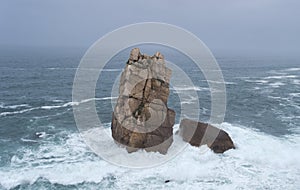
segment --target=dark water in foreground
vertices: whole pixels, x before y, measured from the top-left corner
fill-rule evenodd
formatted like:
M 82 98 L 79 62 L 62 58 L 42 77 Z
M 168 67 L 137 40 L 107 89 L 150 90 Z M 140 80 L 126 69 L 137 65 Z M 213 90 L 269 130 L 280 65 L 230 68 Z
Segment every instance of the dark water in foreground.
M 0 189 L 12 188 L 17 189 L 72 189 L 76 188 L 83 189 L 114 189 L 143 188 L 150 187 L 154 189 L 174 188 L 185 189 L 211 188 L 216 189 L 220 188 L 283 189 L 296 189 L 300 186 L 299 182 L 300 174 L 299 156 L 300 108 L 300 59 L 273 57 L 216 57 L 225 78 L 227 94 L 227 107 L 225 121 L 220 127 L 228 131 L 239 148 L 228 152 L 223 155 L 218 155 L 208 152 L 199 157 L 198 149 L 191 147 L 181 155 L 159 168 L 153 168 L 146 170 L 134 170 L 122 168 L 107 163 L 97 156 L 83 143 L 75 124 L 72 108 L 72 89 L 73 79 L 82 54 L 34 52 L 30 54 L 6 53 L 0 54 Z M 116 78 L 120 73 L 127 59 L 128 49 L 118 56 L 114 57 L 103 71 L 97 85 L 98 89 L 96 93 L 96 105 L 100 120 L 109 126 L 112 109 L 111 102 L 115 102 L 115 97 L 111 95 L 111 89 Z M 203 77 L 184 56 L 163 49 L 161 51 L 166 58 L 185 70 L 194 83 L 196 92 L 199 96 L 201 119 L 207 121 L 210 113 L 210 92 L 207 84 Z M 190 86 L 172 86 L 168 105 L 179 113 L 181 104 L 193 104 L 198 97 L 191 97 L 180 103 L 176 93 L 188 93 L 192 90 Z M 166 179 L 171 179 L 171 183 L 163 184 Z M 149 50 L 148 55 L 155 51 Z

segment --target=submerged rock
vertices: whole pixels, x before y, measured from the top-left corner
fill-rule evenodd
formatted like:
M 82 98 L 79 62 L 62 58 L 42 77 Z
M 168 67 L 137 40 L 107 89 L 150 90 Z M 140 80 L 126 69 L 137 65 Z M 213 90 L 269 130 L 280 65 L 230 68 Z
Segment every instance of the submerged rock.
M 173 127 L 175 120 L 175 112 L 167 107 L 167 103 L 169 95 L 169 84 L 172 71 L 166 67 L 163 55 L 158 52 L 152 57 L 141 54 L 139 48 L 134 48 L 131 52 L 125 68 L 121 76 L 119 90 L 119 96 L 112 117 L 112 125 L 111 123 L 112 136 L 117 143 L 126 146 L 128 153 L 140 149 L 144 149 L 147 151 L 157 151 L 163 154 L 165 154 L 173 141 Z
M 216 153 L 222 153 L 230 149 L 235 148 L 233 142 L 230 137 L 224 130 L 220 129 L 217 128 L 206 123 L 203 123 L 194 121 L 187 119 L 183 119 L 180 124 L 179 131 L 179 133 L 182 137 L 184 141 L 189 142 L 192 146 L 196 146 L 198 147 L 205 144 Z

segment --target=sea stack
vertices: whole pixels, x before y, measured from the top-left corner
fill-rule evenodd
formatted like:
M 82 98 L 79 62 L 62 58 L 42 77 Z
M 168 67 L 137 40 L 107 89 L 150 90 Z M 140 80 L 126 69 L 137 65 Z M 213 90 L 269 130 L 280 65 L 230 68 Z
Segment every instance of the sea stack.
M 179 131 L 179 133 L 182 137 L 184 141 L 189 142 L 192 146 L 196 146 L 198 147 L 202 145 L 206 145 L 212 150 L 216 153 L 223 153 L 227 150 L 232 149 L 236 148 L 235 147 L 232 140 L 228 134 L 228 133 L 223 130 L 206 123 L 198 122 L 191 120 L 187 119 L 183 119 L 180 124 Z
M 131 52 L 128 60 L 120 78 L 119 95 L 112 117 L 112 125 L 111 123 L 112 136 L 117 143 L 125 146 L 128 152 L 132 152 L 140 149 L 144 149 L 147 151 L 156 151 L 165 154 L 173 141 L 173 126 L 175 122 L 175 112 L 168 108 L 167 104 L 169 95 L 169 85 L 172 72 L 169 68 L 167 68 L 162 54 L 158 52 L 152 56 L 141 54 L 139 48 L 134 48 Z

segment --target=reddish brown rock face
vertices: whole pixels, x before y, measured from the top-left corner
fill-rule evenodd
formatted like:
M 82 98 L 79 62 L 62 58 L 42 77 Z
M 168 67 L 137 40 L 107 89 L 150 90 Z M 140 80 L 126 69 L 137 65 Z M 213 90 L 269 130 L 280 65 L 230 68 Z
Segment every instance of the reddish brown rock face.
M 179 133 L 182 137 L 184 141 L 188 142 L 192 145 L 198 147 L 205 144 L 216 153 L 222 153 L 229 149 L 235 148 L 233 142 L 228 134 L 224 131 L 208 124 L 194 121 L 187 119 L 183 119 L 180 124 L 180 128 Z M 216 134 L 218 135 L 213 135 Z
M 138 149 L 144 149 L 148 151 L 156 151 L 165 154 L 173 141 L 173 127 L 175 120 L 175 112 L 167 107 L 167 103 L 169 95 L 169 85 L 171 74 L 171 70 L 166 67 L 163 56 L 158 52 L 152 57 L 141 54 L 138 48 L 136 48 L 131 51 L 129 59 L 120 79 L 119 95 L 115 109 L 113 114 L 111 127 L 114 140 L 118 143 L 126 146 L 129 153 Z

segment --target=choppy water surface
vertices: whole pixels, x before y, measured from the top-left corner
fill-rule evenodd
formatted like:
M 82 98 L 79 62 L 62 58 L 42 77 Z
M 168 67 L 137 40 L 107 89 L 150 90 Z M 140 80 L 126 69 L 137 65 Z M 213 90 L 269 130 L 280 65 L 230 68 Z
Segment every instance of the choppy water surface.
M 222 155 L 215 154 L 210 151 L 204 151 L 207 147 L 195 148 L 190 146 L 178 156 L 165 164 L 158 167 L 142 170 L 122 168 L 109 164 L 93 153 L 84 143 L 75 125 L 72 109 L 72 105 L 83 102 L 72 102 L 71 97 L 73 79 L 82 54 L 33 52 L 24 54 L 4 53 L 0 57 L 0 189 L 39 189 L 44 188 L 61 189 L 72 189 L 76 188 L 89 189 L 126 189 L 130 188 L 175 189 L 235 189 L 297 189 L 300 185 L 300 166 L 299 162 L 300 138 L 299 134 L 300 114 L 300 59 L 273 57 L 217 57 L 225 79 L 227 92 L 227 108 L 225 122 L 218 126 L 228 131 L 238 148 L 234 150 L 230 150 Z M 169 106 L 179 113 L 181 104 L 193 104 L 198 98 L 192 96 L 180 102 L 176 93 L 188 93 L 194 89 L 199 95 L 201 119 L 205 121 L 209 119 L 210 109 L 210 93 L 207 83 L 199 72 L 195 70 L 190 60 L 173 52 L 162 49 L 161 51 L 167 59 L 181 67 L 192 79 L 195 86 L 178 86 L 172 85 Z M 103 71 L 97 85 L 97 90 L 95 99 L 98 113 L 100 118 L 106 125 L 108 134 L 112 109 L 111 102 L 115 101 L 116 97 L 111 95 L 111 89 L 115 79 L 120 73 L 125 63 L 129 49 L 114 57 Z M 145 153 L 141 151 L 135 154 L 147 154 L 144 156 L 155 156 L 155 153 Z M 149 54 L 155 53 L 150 50 Z M 170 180 L 169 184 L 164 182 Z

